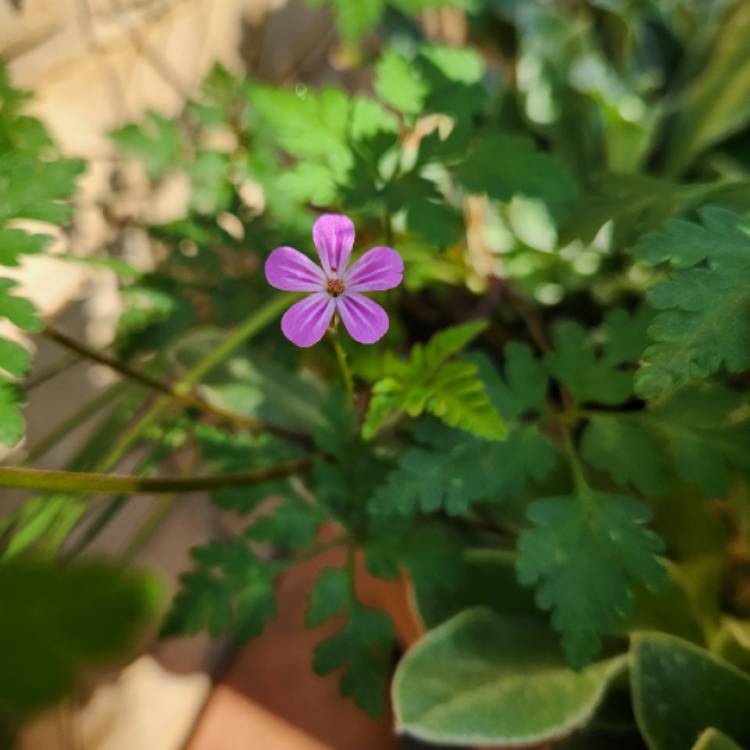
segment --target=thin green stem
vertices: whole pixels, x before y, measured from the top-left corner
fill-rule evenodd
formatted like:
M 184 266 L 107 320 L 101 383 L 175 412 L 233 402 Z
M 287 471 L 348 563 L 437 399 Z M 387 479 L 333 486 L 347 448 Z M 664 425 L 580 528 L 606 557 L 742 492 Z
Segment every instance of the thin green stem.
M 570 467 L 576 492 L 582 497 L 587 497 L 590 493 L 590 488 L 585 478 L 583 467 L 579 459 L 567 425 L 560 423 L 562 431 L 562 443 L 563 449 Z
M 354 399 L 354 383 L 352 374 L 348 363 L 346 354 L 340 342 L 337 330 L 335 328 L 331 330 L 330 336 L 345 386 L 350 400 Z
M 35 462 L 43 456 L 63 438 L 123 393 L 126 389 L 127 383 L 120 382 L 103 390 L 85 403 L 81 407 L 51 430 L 29 449 L 25 460 L 27 464 Z
M 174 387 L 174 393 L 187 393 L 210 372 L 244 343 L 249 340 L 277 318 L 296 296 L 287 294 L 277 296 L 270 302 L 252 315 L 234 331 L 230 333 L 221 345 L 212 351 L 191 368 Z M 173 402 L 172 396 L 161 396 L 151 406 L 120 438 L 97 466 L 97 470 L 105 472 L 114 467 L 146 431 L 169 409 Z
M 150 494 L 179 492 L 184 493 L 253 485 L 292 475 L 309 469 L 315 459 L 321 458 L 323 454 L 309 454 L 303 457 L 290 460 L 268 468 L 236 473 L 172 478 L 146 478 L 135 476 L 80 472 L 53 471 L 8 467 L 0 468 L 0 486 L 69 493 L 126 494 L 141 493 Z
M 86 345 L 51 326 L 47 325 L 42 332 L 44 336 L 81 357 L 102 364 L 128 379 L 144 387 L 167 396 L 182 403 L 186 407 L 192 407 L 223 422 L 250 429 L 275 433 L 287 438 L 309 443 L 309 436 L 274 426 L 257 419 L 228 411 L 212 404 L 185 386 L 183 381 L 177 385 L 163 382 L 155 378 Z

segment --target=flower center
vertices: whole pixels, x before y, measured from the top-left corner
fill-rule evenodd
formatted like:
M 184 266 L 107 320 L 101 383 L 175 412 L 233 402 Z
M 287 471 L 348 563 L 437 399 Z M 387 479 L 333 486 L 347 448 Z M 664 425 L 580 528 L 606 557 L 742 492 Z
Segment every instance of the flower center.
M 327 291 L 331 296 L 336 297 L 342 294 L 344 290 L 344 284 L 342 280 L 337 278 L 332 278 L 327 280 Z

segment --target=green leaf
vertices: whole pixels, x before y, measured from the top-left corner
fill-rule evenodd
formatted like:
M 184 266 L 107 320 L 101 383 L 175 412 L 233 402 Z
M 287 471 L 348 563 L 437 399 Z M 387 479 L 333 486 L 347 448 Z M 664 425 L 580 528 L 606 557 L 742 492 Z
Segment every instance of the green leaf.
M 271 513 L 263 515 L 256 519 L 246 531 L 245 536 L 251 540 L 269 542 L 281 547 L 291 548 L 307 546 L 315 540 L 316 533 L 323 520 L 319 511 L 313 506 L 299 501 L 295 502 L 286 500 Z
M 399 458 L 398 469 L 390 473 L 385 482 L 374 494 L 370 501 L 370 508 L 376 513 L 391 513 L 412 514 L 420 510 L 425 513 L 443 510 L 452 515 L 459 515 L 467 511 L 473 501 L 492 496 L 492 486 L 490 482 L 494 475 L 493 456 L 485 443 L 441 428 L 424 431 L 424 437 L 430 448 L 411 447 L 403 451 Z
M 747 314 L 750 303 L 750 224 L 743 217 L 721 209 L 707 209 L 701 212 L 703 226 L 675 220 L 660 234 L 646 236 L 633 251 L 650 265 L 668 260 L 678 270 L 650 290 L 648 297 L 650 303 L 659 310 L 649 331 L 653 343 L 644 353 L 644 363 L 636 379 L 637 391 L 644 397 L 654 399 L 694 380 L 707 377 L 724 367 L 730 372 L 742 372 L 750 367 L 750 319 Z
M 15 721 L 58 701 L 71 692 L 85 667 L 121 658 L 129 653 L 143 633 L 146 625 L 156 616 L 162 590 L 155 579 L 142 573 L 127 572 L 102 563 L 79 563 L 62 567 L 48 562 L 18 559 L 0 564 L 0 597 L 4 603 L 0 615 L 0 658 L 4 664 L 0 681 L 0 716 Z
M 592 417 L 583 434 L 581 447 L 584 458 L 594 467 L 609 474 L 616 484 L 624 487 L 631 483 L 640 491 L 646 494 L 658 495 L 665 491 L 667 484 L 664 450 L 662 444 L 654 434 L 626 416 L 608 415 L 601 414 Z
M 609 221 L 615 222 L 615 243 L 617 247 L 627 246 L 644 233 L 657 229 L 675 213 L 705 200 L 724 188 L 715 183 L 682 184 L 641 174 L 607 174 L 598 181 L 590 192 L 580 196 L 561 229 L 560 244 L 565 245 L 578 238 L 588 244 L 592 242 L 601 228 Z
M 84 162 L 79 160 L 64 160 L 44 161 L 36 156 L 32 157 L 11 150 L 8 154 L 0 152 L 0 224 L 9 219 L 23 218 L 56 224 L 63 224 L 70 218 L 71 212 L 69 204 L 65 202 L 74 193 L 77 179 L 84 169 Z
M 427 629 L 432 629 L 466 609 L 479 606 L 486 607 L 499 614 L 514 617 L 532 617 L 538 614 L 531 592 L 518 583 L 515 568 L 515 555 L 511 552 L 487 548 L 465 549 L 461 548 L 454 551 L 450 562 L 454 580 L 446 581 L 445 577 L 427 575 L 418 570 L 411 574 L 414 602 L 420 620 Z
M 25 431 L 25 422 L 20 408 L 25 405 L 25 399 L 20 389 L 0 375 L 0 444 L 12 446 L 19 442 Z
M 373 512 L 411 514 L 421 511 L 427 513 L 443 510 L 452 515 L 462 514 L 477 500 L 498 502 L 506 497 L 522 496 L 530 483 L 543 481 L 557 464 L 557 454 L 548 439 L 541 435 L 534 425 L 512 430 L 507 441 L 501 443 L 479 440 L 428 421 L 414 426 L 417 440 L 425 446 L 406 448 L 399 457 L 398 468 L 391 472 L 371 498 L 370 505 Z
M 149 176 L 154 179 L 161 177 L 179 164 L 182 137 L 177 120 L 166 118 L 156 112 L 148 111 L 140 123 L 126 125 L 110 133 L 110 137 L 121 151 L 128 156 L 142 162 Z
M 243 539 L 234 539 L 227 542 L 213 541 L 205 546 L 194 548 L 191 553 L 196 564 L 195 569 L 185 573 L 180 578 L 181 586 L 162 625 L 161 635 L 165 637 L 194 634 L 205 628 L 214 637 L 229 631 L 241 642 L 260 636 L 265 624 L 277 614 L 273 582 L 275 571 L 273 563 L 264 563 L 257 559 Z
M 404 114 L 416 115 L 421 112 L 427 89 L 416 68 L 398 51 L 391 49 L 383 55 L 376 66 L 374 88 L 379 97 L 385 102 Z
M 553 157 L 537 149 L 528 137 L 505 134 L 495 134 L 482 139 L 458 169 L 457 176 L 462 185 L 471 193 L 486 193 L 490 198 L 509 203 L 516 194 L 542 200 L 550 209 L 553 216 L 559 217 L 573 202 L 577 194 L 577 185 L 571 174 Z
M 572 667 L 579 669 L 591 660 L 599 649 L 602 635 L 612 631 L 633 609 L 633 587 L 641 583 L 653 589 L 664 588 L 667 580 L 664 567 L 657 556 L 663 549 L 662 541 L 645 526 L 651 516 L 646 506 L 630 498 L 597 492 L 586 496 L 552 497 L 534 502 L 528 509 L 528 516 L 533 525 L 518 538 L 518 575 L 522 585 L 537 586 L 536 601 L 540 608 L 553 610 L 552 625 L 562 636 L 562 643 Z
M 427 410 L 449 424 L 490 440 L 499 440 L 505 437 L 505 425 L 489 399 L 486 387 L 479 377 L 479 369 L 474 363 L 445 361 L 462 349 L 487 326 L 482 321 L 450 327 L 434 335 L 427 344 L 413 346 L 408 363 L 393 359 L 387 363 L 386 376 L 375 383 L 369 409 L 363 425 L 363 436 L 367 439 L 372 438 L 388 420 L 403 411 L 415 418 Z
M 344 626 L 334 634 L 317 644 L 314 654 L 314 669 L 317 675 L 325 675 L 337 669 L 342 668 L 340 688 L 343 695 L 352 697 L 361 708 L 374 716 L 382 716 L 386 703 L 386 691 L 390 670 L 390 657 L 394 643 L 393 626 L 389 617 L 382 612 L 354 603 Z
M 10 290 L 18 285 L 15 281 L 0 277 L 0 319 L 5 318 L 21 329 L 32 332 L 39 331 L 42 327 L 42 322 L 39 318 L 35 307 L 29 300 L 10 294 Z
M 319 574 L 309 595 L 308 604 L 305 614 L 305 622 L 308 627 L 317 627 L 331 618 L 341 614 L 347 609 L 350 595 L 350 578 L 348 573 L 345 569 L 337 568 L 325 568 Z
M 557 323 L 553 329 L 554 351 L 545 354 L 544 361 L 549 373 L 560 381 L 579 402 L 596 402 L 609 405 L 616 405 L 626 401 L 632 396 L 632 375 L 628 372 L 616 369 L 612 360 L 605 357 L 598 358 L 592 347 L 588 332 L 578 323 L 565 320 Z
M 337 174 L 344 174 L 351 163 L 351 156 L 347 142 L 347 135 L 352 106 L 347 96 L 341 89 L 325 88 L 315 92 L 307 90 L 302 94 L 280 88 L 262 87 L 252 87 L 250 94 L 251 101 L 269 131 L 269 135 L 278 146 L 299 159 L 319 161 L 333 167 Z
M 346 40 L 356 41 L 366 34 L 369 30 L 379 23 L 385 7 L 385 0 L 358 0 L 358 2 L 351 2 L 347 0 L 307 0 L 313 5 L 327 4 L 332 5 L 341 34 Z
M 710 728 L 703 731 L 691 750 L 742 750 L 742 748 L 721 732 L 713 728 Z
M 682 173 L 701 152 L 711 145 L 746 126 L 750 116 L 750 62 L 746 54 L 750 38 L 750 8 L 744 2 L 726 6 L 722 23 L 717 32 L 707 58 L 692 66 L 698 73 L 681 94 L 675 104 L 675 116 L 665 140 L 667 171 L 672 174 Z
M 20 265 L 20 256 L 42 253 L 51 238 L 47 235 L 31 234 L 19 229 L 0 228 L 0 266 L 13 267 Z
M 644 304 L 631 313 L 621 308 L 611 309 L 605 314 L 602 325 L 602 330 L 604 341 L 602 358 L 604 363 L 613 367 L 622 364 L 638 362 L 648 342 L 648 328 L 653 319 L 653 311 Z
M 630 681 L 637 724 L 652 750 L 679 750 L 690 747 L 704 729 L 712 727 L 724 733 L 745 748 L 750 742 L 750 715 L 746 709 L 750 702 L 750 677 L 729 664 L 717 658 L 698 646 L 666 634 L 646 633 L 634 636 L 631 657 Z
M 201 150 L 185 170 L 191 180 L 192 188 L 189 205 L 199 213 L 208 214 L 216 214 L 227 208 L 232 198 L 233 189 L 229 179 L 230 158 L 228 154 L 217 151 Z
M 466 746 L 507 746 L 540 744 L 566 735 L 589 722 L 604 696 L 607 687 L 625 668 L 625 656 L 599 662 L 578 673 L 566 667 L 556 642 L 545 625 L 536 619 L 503 617 L 482 608 L 465 611 L 427 634 L 403 658 L 397 670 L 393 686 L 397 730 L 411 735 L 425 742 Z
M 497 410 L 509 420 L 515 420 L 527 413 L 544 413 L 549 383 L 549 378 L 543 364 L 533 353 L 528 344 L 512 341 L 504 348 L 504 378 L 500 378 L 492 362 L 482 352 L 472 352 L 464 357 L 478 366 L 482 380 L 486 383 L 490 397 Z
M 683 480 L 696 484 L 708 496 L 725 497 L 729 491 L 733 468 L 750 477 L 750 456 L 745 448 L 750 440 L 750 420 L 746 414 L 741 418 L 735 415 L 740 414 L 747 401 L 742 394 L 720 386 L 706 383 L 682 389 L 670 399 L 651 408 L 639 417 L 642 423 L 661 436 L 666 442 L 678 476 Z
M 471 363 L 455 361 L 444 364 L 432 380 L 429 393 L 424 404 L 424 409 L 439 418 L 451 427 L 455 427 L 487 440 L 503 440 L 507 434 L 506 426 L 501 417 L 492 405 L 484 383 L 478 377 L 478 368 Z M 407 411 L 414 417 L 413 410 L 407 407 Z
M 21 377 L 27 373 L 30 365 L 30 353 L 20 345 L 13 341 L 0 337 L 0 370 L 3 370 L 10 375 L 16 377 Z

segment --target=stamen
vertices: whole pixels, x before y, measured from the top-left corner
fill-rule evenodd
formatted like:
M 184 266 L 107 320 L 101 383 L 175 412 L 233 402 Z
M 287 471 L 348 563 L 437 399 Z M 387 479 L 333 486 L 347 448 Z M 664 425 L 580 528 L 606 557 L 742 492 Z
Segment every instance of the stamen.
M 327 280 L 327 293 L 334 297 L 340 296 L 344 290 L 344 284 L 342 280 L 337 278 L 332 278 Z

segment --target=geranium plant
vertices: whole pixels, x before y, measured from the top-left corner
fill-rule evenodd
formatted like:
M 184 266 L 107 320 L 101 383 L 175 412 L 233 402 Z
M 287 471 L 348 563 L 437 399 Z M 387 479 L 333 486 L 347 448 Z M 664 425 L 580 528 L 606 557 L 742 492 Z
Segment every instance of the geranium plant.
M 147 273 L 107 255 L 97 259 L 119 275 L 124 309 L 111 350 L 99 351 L 40 320 L 31 306 L 0 279 L 0 317 L 120 373 L 121 380 L 79 415 L 107 414 L 70 465 L 51 472 L 34 465 L 66 430 L 17 449 L 0 473 L 0 485 L 39 491 L 6 516 L 0 589 L 23 576 L 52 576 L 49 560 L 66 560 L 63 575 L 75 575 L 89 544 L 135 493 L 210 492 L 218 509 L 248 517 L 245 532 L 193 549 L 193 562 L 161 623 L 161 636 L 230 632 L 240 642 L 259 636 L 276 613 L 275 581 L 285 570 L 335 546 L 346 550 L 347 565 L 322 571 L 309 597 L 306 622 L 312 629 L 337 616 L 342 627 L 318 643 L 312 668 L 321 675 L 338 670 L 342 693 L 376 716 L 392 701 L 397 731 L 440 746 L 646 747 L 661 750 L 750 747 L 750 599 L 748 595 L 750 436 L 750 55 L 750 5 L 744 2 L 506 1 L 331 3 L 352 65 L 372 74 L 362 89 L 299 82 L 293 89 L 214 69 L 178 119 L 153 113 L 110 134 L 121 155 L 141 163 L 155 190 L 176 172 L 192 185 L 184 216 L 167 224 L 144 224 L 162 260 Z M 44 252 L 44 238 L 21 229 L 18 218 L 66 225 L 81 163 L 59 158 L 39 123 L 21 114 L 22 97 L 4 78 L 0 82 L 0 263 L 13 266 L 23 253 Z M 360 602 L 355 583 L 359 555 L 371 576 L 407 582 L 423 638 L 404 653 L 388 614 Z M 0 341 L 0 441 L 19 446 L 29 356 L 5 338 Z M 9 727 L 63 694 L 93 652 L 79 652 L 55 690 L 22 696 L 10 682 L 0 684 L 0 711 Z M 113 629 L 113 646 L 123 647 L 154 610 L 153 582 L 112 572 L 132 606 L 131 628 Z M 466 22 L 466 42 L 458 48 L 427 39 L 418 13 L 433 5 L 452 5 Z M 156 473 L 170 455 L 189 450 L 196 471 L 178 478 Z M 2 649 L 17 649 L 16 617 L 3 614 Z M 139 458 L 131 474 L 116 473 L 125 457 Z M 29 684 L 46 681 L 41 667 Z

